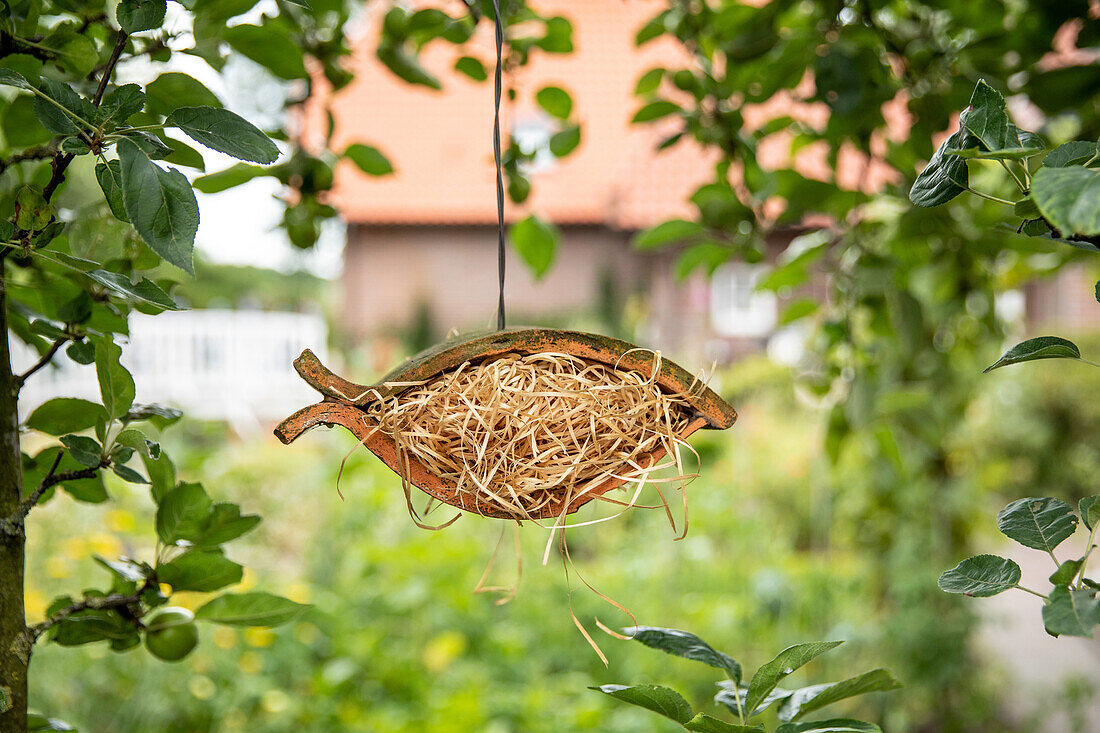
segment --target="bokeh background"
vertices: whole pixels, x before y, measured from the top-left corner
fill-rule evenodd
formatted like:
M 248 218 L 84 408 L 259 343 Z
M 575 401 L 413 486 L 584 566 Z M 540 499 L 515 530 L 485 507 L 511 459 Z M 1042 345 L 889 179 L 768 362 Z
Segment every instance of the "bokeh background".
M 555 259 L 544 273 L 512 249 L 508 291 L 512 322 L 599 331 L 659 350 L 693 371 L 712 371 L 711 383 L 741 414 L 733 430 L 693 437 L 702 475 L 688 487 L 691 531 L 678 543 L 661 512 L 640 511 L 569 534 L 578 573 L 645 624 L 689 629 L 753 669 L 790 644 L 825 638 L 848 642 L 795 677 L 806 685 L 889 666 L 907 687 L 848 705 L 848 711 L 896 731 L 1091 731 L 1099 714 L 1100 648 L 1094 640 L 1046 637 L 1038 599 L 1019 593 L 975 601 L 946 598 L 935 585 L 941 571 L 983 550 L 1014 557 L 1035 586 L 1050 573 L 1049 560 L 1007 546 L 995 530 L 995 511 L 1021 496 L 1048 495 L 1071 501 L 1097 492 L 1100 373 L 1078 362 L 1040 363 L 978 376 L 1012 338 L 1054 332 L 1100 354 L 1100 309 L 1091 292 L 1100 270 L 1095 260 L 1027 242 L 995 227 L 1003 217 L 979 202 L 962 202 L 948 214 L 910 211 L 903 192 L 911 175 L 787 138 L 760 153 L 761 165 L 794 166 L 808 181 L 825 174 L 878 198 L 883 222 L 864 247 L 882 247 L 882 272 L 904 260 L 924 325 L 903 334 L 895 282 L 867 267 L 859 287 L 879 288 L 883 336 L 867 350 L 894 349 L 905 368 L 869 383 L 843 373 L 844 394 L 821 387 L 829 330 L 851 326 L 823 313 L 813 322 L 792 315 L 836 296 L 822 275 L 792 288 L 766 281 L 767 273 L 818 243 L 801 224 L 777 228 L 747 261 L 700 269 L 671 250 L 641 251 L 630 245 L 637 231 L 691 211 L 684 198 L 712 175 L 714 159 L 701 146 L 655 151 L 666 130 L 629 125 L 638 77 L 653 64 L 683 62 L 682 48 L 633 46 L 634 33 L 665 3 L 640 0 L 538 3 L 572 21 L 575 54 L 539 59 L 510 76 L 505 124 L 527 153 L 532 199 L 508 214 L 514 223 L 533 210 L 559 227 Z M 189 415 L 162 436 L 183 477 L 265 519 L 232 553 L 248 567 L 243 586 L 272 590 L 314 606 L 300 621 L 276 630 L 204 628 L 200 649 L 178 665 L 96 646 L 36 650 L 31 703 L 88 731 L 655 731 L 677 726 L 586 689 L 593 684 L 653 682 L 677 688 L 698 708 L 712 713 L 713 670 L 596 633 L 611 663 L 605 668 L 574 627 L 561 559 L 540 565 L 545 530 L 523 528 L 523 575 L 516 598 L 502 607 L 473 592 L 500 536 L 501 524 L 469 515 L 443 532 L 420 531 L 408 518 L 398 479 L 340 430 L 316 430 L 286 448 L 269 433 L 275 422 L 316 398 L 289 366 L 301 347 L 313 348 L 339 373 L 365 383 L 452 330 L 485 327 L 495 320 L 495 204 L 489 143 L 491 89 L 451 71 L 455 49 L 428 47 L 422 61 L 446 80 L 440 93 L 396 80 L 372 55 L 386 2 L 352 14 L 356 81 L 332 99 L 340 145 L 368 140 L 387 152 L 396 172 L 375 178 L 341 163 L 332 201 L 341 216 L 324 223 L 315 247 L 295 248 L 282 217 L 279 182 L 262 178 L 226 193 L 201 196 L 198 275 L 172 291 L 193 310 L 134 320 L 124 362 L 134 372 L 139 400 L 177 404 Z M 89 507 L 58 493 L 29 529 L 28 615 L 38 620 L 52 598 L 100 579 L 92 554 L 146 556 L 153 552 L 153 503 L 143 490 L 107 477 L 112 501 Z M 243 116 L 308 141 L 326 127 L 320 106 L 286 114 L 282 103 L 297 89 L 232 53 L 222 74 L 179 61 Z M 571 158 L 542 155 L 557 128 L 533 101 L 533 91 L 552 82 L 570 89 L 585 137 Z M 1013 114 L 1057 140 L 1096 131 L 1096 81 L 1083 84 L 1082 114 L 1049 115 L 1022 99 Z M 25 392 L 29 407 L 52 396 L 95 396 L 94 374 L 71 365 L 42 374 Z M 1074 39 L 1083 26 L 1044 17 L 1062 34 L 1029 55 L 1052 54 L 1095 75 L 1097 53 Z M 585 625 L 631 623 L 573 577 L 572 607 Z M 823 124 L 830 109 L 795 95 L 756 109 L 759 124 L 780 113 Z M 969 291 L 943 263 L 988 251 L 1004 251 L 975 268 L 983 279 Z M 97 195 L 92 177 L 64 192 L 75 210 Z M 492 36 L 482 27 L 465 52 L 490 60 Z M 515 570 L 506 542 L 493 576 L 507 584 Z M 884 105 L 883 119 L 905 140 L 905 115 Z M 145 80 L 165 70 L 138 63 L 123 72 Z M 904 247 L 937 253 L 917 264 Z M 256 22 L 262 4 L 232 22 Z M 961 108 L 974 79 L 958 82 Z M 202 595 L 177 599 L 196 608 Z

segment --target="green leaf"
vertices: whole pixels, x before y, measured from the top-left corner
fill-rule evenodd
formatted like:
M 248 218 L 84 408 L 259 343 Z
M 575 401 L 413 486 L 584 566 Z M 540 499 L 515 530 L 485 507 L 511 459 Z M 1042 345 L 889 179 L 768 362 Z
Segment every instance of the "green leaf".
M 46 129 L 55 134 L 77 134 L 92 127 L 91 121 L 94 117 L 94 108 L 90 101 L 80 96 L 67 84 L 44 77 L 41 82 L 41 93 L 45 96 L 38 96 L 35 100 L 35 114 Z
M 132 283 L 129 277 L 123 275 L 102 270 L 94 270 L 86 274 L 92 279 L 117 294 L 129 299 L 142 302 L 168 310 L 177 311 L 187 309 L 177 303 L 157 285 L 146 278 L 142 278 L 136 283 Z
M 176 485 L 175 468 L 167 454 L 162 452 L 158 459 L 154 459 L 142 457 L 150 480 L 152 497 L 157 504 L 161 503 L 165 495 L 171 491 Z
M 38 488 L 60 453 L 61 458 L 56 471 L 63 474 L 68 471 L 77 471 L 85 468 L 60 446 L 51 446 L 38 453 L 33 459 L 24 456 L 23 465 L 24 495 L 28 495 Z M 100 503 L 108 499 L 101 475 L 97 472 L 92 478 L 67 480 L 57 486 L 79 501 L 90 503 Z M 42 503 L 52 495 L 54 489 L 49 489 L 43 496 Z
M 156 166 L 130 139 L 121 139 L 117 146 L 120 158 L 124 202 L 127 215 L 135 228 L 152 250 L 169 262 L 193 275 L 192 253 L 199 220 L 198 208 L 192 189 L 185 176 L 175 169 L 164 170 Z
M 69 732 L 77 733 L 75 728 L 74 728 L 64 721 L 56 718 L 47 718 L 46 716 L 35 713 L 29 713 L 27 717 L 27 729 L 28 733 Z M 0 704 L 0 711 L 4 707 Z
M 659 100 L 647 104 L 637 111 L 632 119 L 632 123 L 641 123 L 656 120 L 682 111 L 681 107 L 667 100 Z
M 160 501 L 156 517 L 156 526 L 158 535 L 163 542 L 170 545 L 182 540 L 191 541 L 201 536 L 212 507 L 212 502 L 200 484 L 182 483 L 166 493 Z
M 1100 233 L 1100 169 L 1074 165 L 1060 168 L 1043 166 L 1035 175 L 1032 182 L 1031 195 L 1044 217 L 1065 237 L 1076 235 L 1092 236 Z
M 154 424 L 158 429 L 162 430 L 178 421 L 184 414 L 178 409 L 156 404 L 142 404 L 133 406 L 124 419 L 125 423 L 146 420 Z
M 881 728 L 876 724 L 850 719 L 831 719 L 829 720 L 800 723 L 786 723 L 776 728 L 776 733 L 882 733 Z
M 556 86 L 548 86 L 539 90 L 536 94 L 536 101 L 540 107 L 550 115 L 563 120 L 568 118 L 572 111 L 573 103 L 571 96 L 566 90 Z
M 232 48 L 248 58 L 264 67 L 277 77 L 288 80 L 309 78 L 304 63 L 303 49 L 294 43 L 289 36 L 270 27 L 239 24 L 225 29 L 223 36 Z
M 747 710 L 754 710 L 776 686 L 778 682 L 813 659 L 843 643 L 842 641 L 830 641 L 828 642 L 814 642 L 794 645 L 782 651 L 772 660 L 758 669 L 750 682 L 746 705 Z
M 90 428 L 106 416 L 101 406 L 86 400 L 74 398 L 55 398 L 44 403 L 34 410 L 26 422 L 27 427 L 51 435 L 61 435 Z
M 702 733 L 759 733 L 765 729 L 761 726 L 753 726 L 728 723 L 703 713 L 699 713 L 682 725 L 686 730 Z
M 118 577 L 128 582 L 139 583 L 153 575 L 153 569 L 148 565 L 123 557 L 116 561 L 106 559 L 98 555 L 93 555 L 93 559 L 102 566 Z
M 118 418 L 126 414 L 133 402 L 135 391 L 132 375 L 120 364 L 121 348 L 112 341 L 108 335 L 97 339 L 95 349 L 95 360 L 97 377 L 100 387 L 101 398 L 110 418 Z
M 635 248 L 643 250 L 654 249 L 676 243 L 684 242 L 705 235 L 705 229 L 697 222 L 678 219 L 674 219 L 661 223 L 634 236 L 632 243 Z
M 572 41 L 572 25 L 565 17 L 555 16 L 546 19 L 544 36 L 536 41 L 535 45 L 548 53 L 571 53 L 574 48 Z
M 950 148 L 944 151 L 946 155 L 953 155 L 967 159 L 990 160 L 1018 160 L 1032 156 L 1042 151 L 1042 147 L 1013 147 L 990 151 L 985 151 L 978 148 L 963 149 L 959 150 Z
M 740 664 L 729 656 L 715 649 L 699 637 L 686 631 L 669 628 L 638 626 L 623 629 L 622 633 L 647 646 L 672 655 L 699 662 L 723 670 L 736 682 L 740 682 L 742 673 Z
M 261 519 L 258 515 L 241 515 L 239 506 L 231 503 L 219 503 L 213 505 L 210 515 L 201 533 L 192 543 L 197 547 L 214 547 L 237 538 L 252 530 L 260 523 Z
M 780 707 L 778 713 L 779 721 L 790 722 L 802 716 L 843 699 L 873 692 L 888 691 L 901 687 L 901 683 L 897 681 L 889 671 L 880 668 L 836 683 L 815 685 L 792 691 Z
M 97 124 L 107 131 L 125 123 L 132 115 L 142 111 L 145 105 L 145 95 L 138 84 L 126 84 L 122 86 L 112 88 L 103 98 L 101 105 L 96 109 L 95 116 Z
M 137 484 L 141 485 L 150 483 L 150 481 L 136 471 L 126 466 L 119 462 L 114 462 L 111 467 L 112 471 L 120 478 L 129 483 Z
M 66 71 L 76 78 L 87 77 L 94 69 L 98 59 L 98 54 L 95 43 L 89 38 L 77 33 L 70 26 L 62 25 L 42 39 L 40 46 L 51 49 L 57 59 L 57 63 Z
M 960 128 L 943 142 L 914 182 L 909 194 L 910 200 L 918 206 L 929 207 L 941 205 L 951 200 L 967 189 L 969 178 L 968 170 L 965 160 L 955 155 L 949 155 L 947 151 L 973 147 L 976 141 L 965 128 Z
M 513 245 L 536 279 L 541 278 L 549 269 L 553 261 L 560 237 L 559 231 L 551 224 L 532 215 L 509 227 L 509 237 Z
M 394 169 L 387 157 L 374 147 L 358 143 L 348 145 L 341 156 L 352 161 L 360 170 L 372 176 L 383 176 L 393 173 Z
M 95 346 L 92 342 L 86 340 L 84 341 L 76 341 L 72 343 L 67 347 L 66 352 L 70 359 L 80 364 L 87 365 L 94 363 Z
M 211 592 L 240 582 L 243 576 L 243 567 L 216 552 L 189 551 L 158 567 L 157 574 L 159 580 L 172 586 L 173 591 Z
M 25 95 L 20 95 L 9 101 L 4 111 L 3 117 L 0 123 L 8 147 L 17 147 L 24 148 L 48 142 L 52 139 L 52 135 L 39 121 L 36 110 L 36 98 Z
M 1068 586 L 1076 576 L 1083 562 L 1081 559 L 1071 560 L 1063 561 L 1059 566 L 1056 571 L 1049 576 L 1049 581 L 1054 585 Z
M 279 150 L 265 134 L 242 117 L 226 109 L 205 107 L 181 107 L 172 112 L 166 120 L 166 124 L 176 126 L 197 142 L 239 159 L 265 164 L 273 163 L 279 157 Z
M 628 686 L 613 684 L 607 684 L 590 688 L 630 704 L 650 710 L 683 725 L 692 719 L 694 715 L 692 708 L 678 692 L 666 687 L 655 685 L 642 685 Z
M 778 322 L 779 326 L 784 326 L 813 314 L 818 310 L 819 305 L 815 300 L 804 298 L 791 302 L 784 310 L 780 316 Z
M 0 67 L 0 85 L 10 86 L 30 91 L 36 88 L 22 75 L 10 68 Z
M 73 459 L 85 467 L 92 468 L 99 467 L 102 457 L 103 449 L 99 442 L 90 437 L 77 435 L 64 435 L 59 440 L 65 445 Z
M 549 143 L 549 149 L 553 155 L 560 158 L 568 155 L 578 146 L 581 140 L 581 129 L 579 125 L 571 125 L 551 136 Z
M 992 555 L 980 555 L 963 560 L 954 568 L 943 573 L 939 578 L 938 585 L 944 592 L 968 595 L 974 597 L 988 597 L 1016 587 L 1021 577 L 1020 567 L 1012 560 Z
M 1026 219 L 1035 219 L 1040 217 L 1040 213 L 1032 198 L 1028 196 L 1016 202 L 1013 208 L 1013 213 L 1017 216 Z
M 195 615 L 195 619 L 236 626 L 249 626 L 268 627 L 277 626 L 293 620 L 310 607 L 281 597 L 261 592 L 239 594 L 223 594 L 199 608 Z
M 163 159 L 168 163 L 194 168 L 200 171 L 205 171 L 205 161 L 202 154 L 198 150 L 183 142 L 170 137 L 165 136 L 161 139 L 173 152 Z
M 747 697 L 748 689 L 747 685 L 739 685 L 735 688 L 733 683 L 728 680 L 723 680 L 717 683 L 723 689 L 714 696 L 714 703 L 726 706 L 733 714 L 738 715 L 740 711 L 746 711 L 749 718 L 761 714 L 775 702 L 782 701 L 791 695 L 791 690 L 776 687 L 749 713 L 747 707 Z
M 31 186 L 22 186 L 15 193 L 15 223 L 19 228 L 30 231 L 36 231 L 45 227 L 50 221 L 52 217 L 52 209 L 38 190 Z
M 95 175 L 111 211 L 115 218 L 128 223 L 129 219 L 126 213 L 123 195 L 120 161 L 116 159 L 105 162 L 100 161 L 96 164 Z
M 441 90 L 442 86 L 438 79 L 426 71 L 420 64 L 418 59 L 403 48 L 392 44 L 379 46 L 376 56 L 398 77 L 411 84 L 426 86 L 433 89 Z
M 124 639 L 135 633 L 133 624 L 125 620 L 115 611 L 89 609 L 72 615 L 51 630 L 51 640 L 62 646 L 75 646 L 107 640 Z
M 960 114 L 960 126 L 968 131 L 989 151 L 997 151 L 1011 147 L 1019 147 L 1019 138 L 1007 115 L 1004 97 L 983 80 L 979 80 L 972 95 L 969 107 Z
M 169 146 L 158 136 L 146 131 L 139 131 L 127 130 L 122 133 L 127 139 L 135 143 L 150 159 L 157 160 L 165 159 L 173 153 L 173 149 Z
M 151 113 L 167 116 L 180 107 L 223 107 L 217 96 L 201 83 L 190 76 L 179 72 L 165 72 L 145 87 L 146 105 Z
M 1095 495 L 1083 498 L 1079 501 L 1078 508 L 1081 519 L 1089 530 L 1092 530 L 1097 523 L 1100 522 L 1100 495 Z
M 161 26 L 164 21 L 166 10 L 166 0 L 120 0 L 117 6 L 116 17 L 120 27 L 128 34 L 132 34 L 157 28 Z
M 644 96 L 652 93 L 656 91 L 665 74 L 665 69 L 661 68 L 653 68 L 645 72 L 637 81 L 634 92 L 635 96 Z
M 1048 603 L 1042 608 L 1042 616 L 1045 628 L 1049 634 L 1055 636 L 1064 635 L 1071 636 L 1092 637 L 1093 629 L 1100 621 L 1100 598 L 1094 598 L 1092 590 L 1083 590 L 1071 591 L 1063 586 L 1057 586 L 1051 591 Z
M 1068 340 L 1059 337 L 1045 336 L 1027 340 L 1014 346 L 993 364 L 982 371 L 985 373 L 1006 366 L 1034 360 L 1058 358 L 1073 359 L 1080 359 L 1080 352 L 1077 346 Z
M 237 163 L 229 168 L 212 174 L 200 177 L 194 180 L 193 187 L 198 191 L 209 194 L 220 192 L 235 187 L 255 178 L 269 174 L 270 169 L 243 163 Z
M 454 66 L 456 70 L 477 81 L 484 81 L 488 78 L 488 74 L 483 64 L 478 59 L 468 56 L 463 56 L 457 60 Z
M 1046 155 L 1042 161 L 1043 167 L 1056 168 L 1078 165 L 1083 165 L 1097 154 L 1098 147 L 1096 143 L 1089 141 L 1070 141 L 1059 146 Z
M 1006 506 L 997 516 L 999 530 L 1008 537 L 1027 547 L 1051 552 L 1063 541 L 1075 532 L 1078 522 L 1078 518 L 1066 502 L 1050 497 L 1039 498 L 1031 497 L 1015 501 Z

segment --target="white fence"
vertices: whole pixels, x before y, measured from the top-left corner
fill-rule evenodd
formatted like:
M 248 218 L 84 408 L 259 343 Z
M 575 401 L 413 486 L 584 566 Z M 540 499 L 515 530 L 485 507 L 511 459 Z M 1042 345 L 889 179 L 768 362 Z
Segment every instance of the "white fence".
M 130 319 L 131 338 L 123 346 L 122 362 L 134 375 L 138 403 L 154 402 L 179 407 L 192 417 L 229 420 L 239 431 L 264 427 L 319 399 L 319 395 L 306 385 L 293 369 L 292 362 L 305 347 L 314 351 L 323 362 L 326 358 L 327 326 L 319 314 L 223 310 L 193 310 L 149 316 L 134 313 Z M 54 360 L 60 367 L 47 367 L 31 377 L 21 395 L 22 418 L 45 400 L 60 396 L 100 399 L 94 365 L 82 366 L 59 354 Z M 20 344 L 13 344 L 13 368 L 19 372 L 34 363 L 38 355 Z

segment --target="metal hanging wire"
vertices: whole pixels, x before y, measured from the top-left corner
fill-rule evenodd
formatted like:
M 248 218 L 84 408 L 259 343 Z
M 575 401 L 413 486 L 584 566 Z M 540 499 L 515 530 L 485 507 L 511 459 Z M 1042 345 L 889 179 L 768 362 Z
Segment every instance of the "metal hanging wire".
M 494 133 L 493 145 L 496 170 L 497 216 L 498 222 L 498 265 L 499 293 L 497 323 L 497 330 L 504 330 L 506 325 L 504 288 L 505 282 L 506 256 L 504 221 L 504 191 L 502 175 L 502 160 L 500 134 L 500 109 L 502 82 L 502 62 L 503 24 L 498 0 L 493 0 L 495 19 L 496 65 L 495 74 Z

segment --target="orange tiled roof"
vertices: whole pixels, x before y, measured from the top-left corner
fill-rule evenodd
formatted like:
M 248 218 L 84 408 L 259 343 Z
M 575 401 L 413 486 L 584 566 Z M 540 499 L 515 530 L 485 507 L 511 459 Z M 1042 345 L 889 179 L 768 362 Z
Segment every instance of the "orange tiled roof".
M 632 125 L 629 121 L 640 102 L 632 95 L 636 81 L 649 67 L 685 65 L 685 51 L 669 38 L 658 39 L 638 49 L 632 43 L 637 29 L 667 4 L 659 0 L 543 0 L 536 4 L 543 13 L 564 15 L 573 23 L 575 53 L 555 56 L 535 50 L 528 66 L 506 76 L 504 82 L 517 90 L 516 102 L 502 101 L 502 125 L 540 115 L 533 97 L 539 88 L 553 83 L 570 91 L 583 132 L 580 147 L 549 170 L 531 174 L 533 193 L 521 207 L 507 203 L 508 218 L 515 220 L 531 211 L 560 224 L 599 224 L 626 229 L 644 228 L 669 218 L 692 216 L 687 196 L 712 176 L 717 154 L 688 139 L 663 152 L 654 150 L 669 130 L 661 125 Z M 338 166 L 333 202 L 347 221 L 354 223 L 397 224 L 490 224 L 496 221 L 492 142 L 492 80 L 479 84 L 452 70 L 455 59 L 464 54 L 477 55 L 490 70 L 494 56 L 492 28 L 486 24 L 463 50 L 438 41 L 422 52 L 422 63 L 443 81 L 443 92 L 401 82 L 374 57 L 382 6 L 370 5 L 351 61 L 357 79 L 329 101 L 322 93 L 309 105 L 305 122 L 305 142 L 325 128 L 322 103 L 329 102 L 336 120 L 334 149 L 357 141 L 378 146 L 393 162 L 397 174 L 381 178 L 368 177 L 346 162 Z M 787 114 L 821 124 L 828 111 L 823 104 L 795 102 L 782 92 L 765 104 L 744 107 L 750 128 L 776 115 Z M 852 150 L 842 161 L 865 177 L 838 175 L 841 184 L 877 188 L 896 173 L 878 163 L 865 171 L 862 156 Z M 776 134 L 759 151 L 761 165 L 768 167 L 787 165 L 789 140 Z M 794 166 L 806 176 L 824 179 L 831 174 L 823 156 L 809 150 L 799 154 Z M 431 2 L 456 14 L 465 6 L 457 0 Z M 812 79 L 806 77 L 800 97 L 812 95 Z
M 567 16 L 573 24 L 575 52 L 561 57 L 534 50 L 529 66 L 505 76 L 505 84 L 516 88 L 516 101 L 502 100 L 503 136 L 510 121 L 539 116 L 533 93 L 549 83 L 568 89 L 574 99 L 574 118 L 582 122 L 582 143 L 572 154 L 545 171 L 531 174 L 533 193 L 522 207 L 508 203 L 509 218 L 516 219 L 530 211 L 562 224 L 604 224 L 621 228 L 638 228 L 674 216 L 690 215 L 686 197 L 712 174 L 710 155 L 692 141 L 661 153 L 653 152 L 662 135 L 650 125 L 631 125 L 628 121 L 640 104 L 632 94 L 637 78 L 653 65 L 682 62 L 682 51 L 672 42 L 653 42 L 639 50 L 632 45 L 635 31 L 664 4 L 656 0 L 548 0 L 537 4 L 542 12 Z M 396 174 L 382 178 L 367 177 L 347 162 L 338 167 L 333 202 L 348 222 L 404 224 L 487 224 L 496 222 L 494 171 L 492 157 L 492 80 L 479 84 L 452 70 L 454 61 L 466 52 L 479 57 L 490 71 L 494 55 L 491 27 L 484 24 L 464 50 L 437 41 L 423 51 L 422 63 L 443 81 L 444 91 L 412 86 L 398 79 L 374 57 L 381 6 L 371 4 L 352 58 L 356 80 L 330 101 L 336 122 L 334 148 L 360 141 L 378 146 L 394 163 Z M 307 110 L 306 138 L 324 128 L 321 98 Z M 463 7 L 458 1 L 436 4 L 455 13 Z

